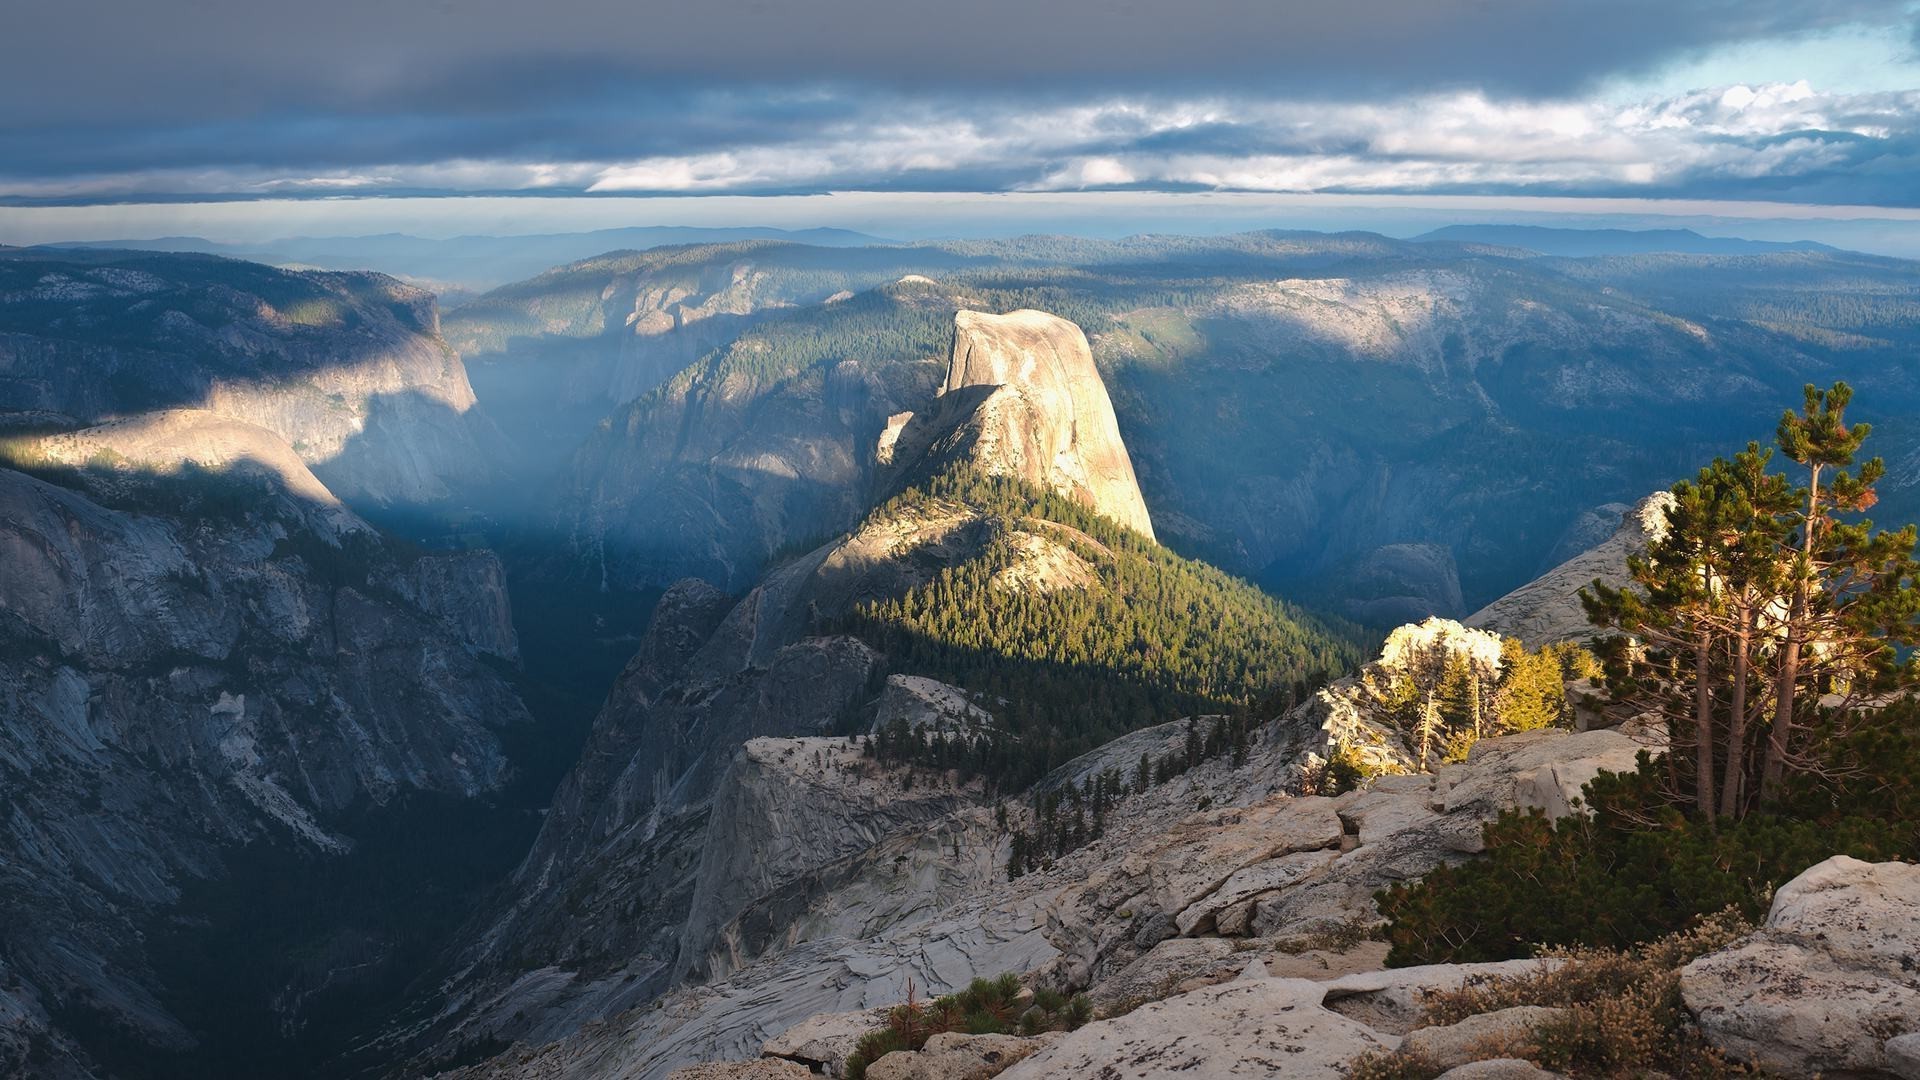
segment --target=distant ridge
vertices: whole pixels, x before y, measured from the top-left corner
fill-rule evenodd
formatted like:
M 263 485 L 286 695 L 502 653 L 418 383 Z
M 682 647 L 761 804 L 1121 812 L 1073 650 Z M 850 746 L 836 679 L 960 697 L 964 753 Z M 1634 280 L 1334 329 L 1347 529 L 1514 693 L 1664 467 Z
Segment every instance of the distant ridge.
M 277 265 L 330 270 L 376 270 L 426 285 L 454 286 L 475 292 L 531 277 L 542 271 L 613 250 L 771 239 L 828 247 L 850 247 L 891 243 L 881 238 L 841 228 L 784 229 L 765 227 L 640 226 L 579 232 L 505 236 L 474 235 L 435 239 L 397 233 L 344 237 L 292 237 L 247 244 L 224 243 L 193 236 L 48 243 L 39 247 L 70 249 L 113 249 L 211 254 Z
M 1708 237 L 1687 229 L 1628 230 L 1622 229 L 1583 229 L 1537 226 L 1488 224 L 1447 226 L 1413 237 L 1415 243 L 1442 242 L 1491 245 L 1524 249 L 1549 256 L 1576 257 L 1664 253 L 1734 255 L 1744 255 L 1786 252 L 1836 252 L 1841 249 L 1810 241 L 1779 242 L 1750 240 L 1732 237 Z

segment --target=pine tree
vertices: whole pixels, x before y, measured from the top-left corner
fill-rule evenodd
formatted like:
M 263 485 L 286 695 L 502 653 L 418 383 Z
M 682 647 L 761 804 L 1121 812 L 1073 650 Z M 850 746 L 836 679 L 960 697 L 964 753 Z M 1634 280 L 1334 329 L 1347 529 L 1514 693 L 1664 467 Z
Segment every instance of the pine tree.
M 1634 588 L 1612 589 L 1599 582 L 1582 594 L 1593 622 L 1623 632 L 1608 644 L 1610 708 L 1622 716 L 1651 711 L 1666 719 L 1673 739 L 1667 762 L 1667 793 L 1705 818 L 1739 818 L 1778 798 L 1787 775 L 1826 772 L 1820 746 L 1850 724 L 1874 722 L 1877 713 L 1857 707 L 1915 684 L 1914 669 L 1900 657 L 1920 639 L 1915 530 L 1879 531 L 1856 515 L 1875 504 L 1874 485 L 1885 471 L 1878 458 L 1846 473 L 1869 428 L 1845 425 L 1843 414 L 1852 394 L 1842 382 L 1824 393 L 1808 386 L 1805 414 L 1788 413 L 1777 435 L 1784 455 L 1806 471 L 1804 487 L 1768 470 L 1773 455 L 1754 444 L 1732 459 L 1716 459 L 1693 479 L 1675 485 L 1666 530 L 1629 568 Z
M 1550 648 L 1530 652 L 1518 638 L 1508 638 L 1502 641 L 1501 679 L 1493 700 L 1492 712 L 1501 730 L 1516 732 L 1532 731 L 1557 725 L 1563 720 L 1566 676 L 1558 653 Z

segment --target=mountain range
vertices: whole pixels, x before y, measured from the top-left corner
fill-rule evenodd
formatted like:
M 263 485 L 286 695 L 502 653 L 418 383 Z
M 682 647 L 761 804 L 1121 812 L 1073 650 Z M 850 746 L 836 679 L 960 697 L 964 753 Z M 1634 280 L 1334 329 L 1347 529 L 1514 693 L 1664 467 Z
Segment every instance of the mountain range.
M 1569 590 L 1617 568 L 1659 525 L 1647 497 L 1726 445 L 1764 437 L 1804 382 L 1849 379 L 1891 465 L 1880 513 L 1920 517 L 1920 389 L 1909 361 L 1920 334 L 1920 264 L 1827 250 L 1618 251 L 1572 257 L 1484 233 L 1402 241 L 1369 234 L 1269 233 L 874 245 L 857 236 L 747 237 L 593 255 L 496 288 L 443 314 L 430 292 L 376 272 L 279 268 L 197 252 L 0 249 L 0 777 L 7 812 L 0 838 L 0 1072 L 42 1076 L 662 1076 L 683 1064 L 768 1054 L 837 1070 L 794 1025 L 1024 971 L 1116 1004 L 1249 967 L 1242 943 L 1332 934 L 1369 914 L 1373 890 L 1470 856 L 1482 822 L 1516 805 L 1567 814 L 1583 780 L 1638 749 L 1618 731 L 1517 735 L 1420 790 L 1390 783 L 1337 800 L 1303 794 L 1302 779 L 1341 723 L 1319 690 L 1360 669 L 1391 626 L 1457 616 L 1535 647 L 1580 633 Z M 1378 965 L 1350 943 L 1308 949 L 1329 964 Z M 1015 833 L 1048 841 L 1044 866 L 1012 858 Z

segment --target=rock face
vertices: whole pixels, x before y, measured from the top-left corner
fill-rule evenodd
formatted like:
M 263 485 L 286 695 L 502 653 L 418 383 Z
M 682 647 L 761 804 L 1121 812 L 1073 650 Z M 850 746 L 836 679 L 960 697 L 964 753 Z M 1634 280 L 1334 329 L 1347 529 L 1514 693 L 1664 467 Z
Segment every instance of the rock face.
M 846 738 L 753 739 L 743 747 L 715 795 L 715 804 L 727 809 L 711 821 L 680 946 L 677 977 L 708 981 L 740 968 L 787 935 L 808 936 L 822 929 L 805 917 L 813 905 L 831 898 L 846 899 L 836 863 L 854 863 L 897 834 L 926 832 L 936 851 L 948 830 L 940 826 L 957 810 L 986 801 L 979 784 L 961 788 L 934 777 L 905 792 L 894 787 L 894 770 L 866 769 L 861 748 Z M 886 905 L 860 906 L 854 926 L 874 931 L 887 923 Z M 938 895 L 937 881 L 918 881 L 914 891 Z M 963 827 L 950 833 L 955 850 L 968 830 Z
M 196 409 L 273 432 L 338 495 L 381 503 L 431 502 L 449 497 L 453 484 L 481 480 L 498 459 L 497 435 L 479 413 L 461 359 L 441 338 L 433 295 L 378 274 L 287 271 L 205 256 L 146 253 L 10 250 L 0 257 L 0 412 L 32 415 L 38 424 L 78 425 L 169 409 Z
M 761 736 L 818 736 L 871 699 L 880 657 L 857 638 L 812 633 L 812 618 L 844 611 L 860 597 L 885 594 L 942 566 L 939 556 L 923 564 L 894 549 L 903 535 L 919 539 L 905 550 L 920 556 L 951 542 L 953 558 L 972 550 L 955 520 L 936 514 L 910 522 L 892 520 L 796 559 L 738 602 L 699 582 L 680 583 L 665 594 L 646 637 L 597 720 L 581 762 L 560 787 L 539 838 L 510 885 L 516 900 L 477 931 L 467 977 L 484 987 L 468 1014 L 448 1018 L 464 1038 L 551 1036 L 657 994 L 678 978 L 718 975 L 782 940 L 793 923 L 865 866 L 856 859 L 898 831 L 917 838 L 928 822 L 978 796 L 928 785 L 904 796 L 897 778 L 862 777 L 843 768 L 861 757 L 843 738 L 791 744 L 754 741 Z M 524 981 L 521 973 L 550 966 L 562 976 Z M 885 899 L 877 894 L 869 918 L 884 922 Z
M 1564 1010 L 1534 1006 L 1517 1006 L 1468 1017 L 1454 1024 L 1425 1027 L 1409 1032 L 1400 1045 L 1401 1052 L 1425 1058 L 1444 1069 L 1457 1068 L 1496 1055 L 1529 1049 L 1532 1029 L 1563 1016 Z
M 937 437 L 936 454 L 963 456 L 989 474 L 1015 477 L 1062 493 L 1151 539 L 1154 531 L 1110 402 L 1084 333 L 1075 324 L 1045 312 L 1022 310 L 999 315 L 961 309 L 955 316 L 953 338 L 937 423 L 951 419 L 955 430 Z
M 904 833 L 838 865 L 858 866 L 831 895 L 788 924 L 807 928 L 707 985 L 683 987 L 590 1030 L 465 1071 L 462 1080 L 503 1080 L 508 1077 L 657 1077 L 691 1061 L 749 1057 L 762 1051 L 827 1068 L 879 1007 L 905 1000 L 909 985 L 924 999 L 1003 972 L 1026 972 L 1043 985 L 1088 992 L 1105 1012 L 1180 995 L 1200 995 L 1154 1032 L 1206 1032 L 1225 1054 L 1326 1037 L 1328 1069 L 1371 1046 L 1391 1047 L 1418 1017 L 1423 993 L 1474 978 L 1471 968 L 1445 967 L 1346 975 L 1381 961 L 1378 943 L 1350 944 L 1354 927 L 1377 922 L 1372 893 L 1477 851 L 1483 824 L 1511 805 L 1567 806 L 1563 785 L 1601 765 L 1628 766 L 1638 745 L 1615 732 L 1542 733 L 1483 741 L 1481 754 L 1431 777 L 1406 777 L 1334 799 L 1291 797 L 1275 788 L 1319 733 L 1296 718 L 1259 732 L 1243 766 L 1215 760 L 1115 806 L 1104 836 L 1038 872 L 1006 880 L 1004 836 L 985 807 L 965 807 L 907 832 L 958 839 L 963 862 L 980 867 L 970 881 L 929 875 L 928 867 L 954 862 L 950 838 L 908 847 Z M 1098 1074 L 1074 1071 L 1102 1054 L 1129 1053 L 1160 1044 L 1129 1024 L 1146 1011 L 1137 1010 L 1100 1028 L 1107 1036 L 1069 1036 L 1020 1065 L 1036 1076 Z M 755 757 L 815 770 L 811 738 L 757 744 Z M 1127 736 L 1131 761 L 1146 746 L 1176 745 L 1186 725 L 1177 722 Z M 1060 780 L 1104 770 L 1114 755 L 1104 748 L 1058 770 Z M 1285 1025 L 1220 1022 L 1243 999 Z M 1231 991 L 1235 976 L 1256 980 L 1263 971 L 1288 975 L 1257 991 Z M 874 926 L 833 912 L 880 910 Z M 789 832 L 819 834 L 828 823 L 812 817 Z M 1332 980 L 1306 989 L 1287 989 L 1296 975 Z M 1536 961 L 1493 966 L 1506 973 L 1535 970 Z M 869 818 L 856 804 L 849 826 Z
M 1126 1075 L 1143 1080 L 1173 1080 L 1197 1076 L 1227 1077 L 1284 1075 L 1302 1080 L 1341 1080 L 1350 1061 L 1366 1052 L 1391 1050 L 1396 1040 L 1320 1006 L 1326 990 L 1322 984 L 1295 979 L 1252 979 L 1230 982 L 1146 1005 L 1122 1018 L 1090 1023 L 999 1075 L 1009 1080 Z
M 0 1074 L 15 1075 L 22 1061 L 57 1060 L 68 1041 L 47 1018 L 94 1011 L 141 1045 L 164 1052 L 188 1049 L 195 1037 L 160 996 L 142 928 L 156 915 L 199 916 L 178 906 L 193 886 L 218 880 L 242 845 L 329 857 L 354 847 L 350 816 L 416 792 L 465 798 L 495 791 L 509 778 L 499 732 L 531 721 L 509 685 L 474 654 L 512 652 L 505 598 L 492 556 L 407 559 L 392 551 L 327 495 L 318 508 L 257 474 L 239 504 L 187 477 L 133 482 L 111 471 L 88 474 L 82 491 L 0 469 L 0 787 L 7 813 L 0 827 L 0 953 L 10 976 L 0 997 Z M 489 617 L 469 621 L 412 601 L 391 582 L 461 590 Z M 280 462 L 288 474 L 313 482 L 295 460 Z M 219 421 L 216 431 L 240 432 L 236 421 Z
M 849 534 L 781 565 L 737 603 L 696 582 L 677 585 L 665 595 L 648 636 L 597 720 L 581 763 L 560 787 L 539 838 L 509 887 L 515 898 L 474 931 L 462 978 L 484 988 L 457 996 L 456 1013 L 441 1019 L 462 1039 L 547 1037 L 686 981 L 717 979 L 771 950 L 823 935 L 877 933 L 903 918 L 924 916 L 997 872 L 1005 860 L 979 848 L 983 793 L 929 782 L 903 793 L 900 780 L 855 769 L 860 757 L 843 739 L 770 744 L 756 739 L 817 737 L 869 708 L 877 723 L 971 728 L 991 719 L 958 689 L 908 675 L 880 685 L 883 658 L 858 638 L 821 629 L 869 602 L 897 597 L 999 545 L 1014 554 L 987 587 L 1031 592 L 1102 587 L 1088 559 L 1111 556 L 1110 549 L 1077 529 L 1036 519 L 1010 522 L 955 498 L 932 498 L 882 506 Z M 938 468 L 943 445 L 985 469 L 1045 445 L 1069 494 L 1108 497 L 1113 463 L 1127 460 L 1082 337 L 1069 323 L 1031 312 L 987 325 L 979 349 L 956 347 L 955 389 L 943 397 L 936 443 L 921 438 L 903 460 Z M 882 871 L 916 876 L 902 900 L 889 897 Z M 1042 428 L 1041 443 L 994 441 Z M 1027 381 L 982 386 L 966 380 L 992 376 Z M 565 973 L 523 982 L 528 970 Z M 868 897 L 864 908 L 845 899 L 852 892 Z M 1123 492 L 1138 506 L 1129 472 Z
M 1451 550 L 1436 544 L 1404 543 L 1381 546 L 1366 554 L 1347 572 L 1350 597 L 1345 604 L 1346 614 L 1370 625 L 1391 626 L 1419 621 L 1430 616 L 1457 616 L 1463 604 L 1458 572 Z
M 1645 551 L 1649 542 L 1665 534 L 1667 509 L 1672 505 L 1672 494 L 1662 491 L 1649 496 L 1625 513 L 1613 534 L 1600 544 L 1572 558 L 1467 617 L 1465 624 L 1519 638 L 1532 648 L 1558 641 L 1586 640 L 1595 632 L 1579 601 L 1578 593 L 1597 579 L 1617 588 L 1627 583 L 1627 558 Z
M 977 1035 L 950 1032 L 933 1035 L 921 1052 L 897 1052 L 885 1055 L 868 1067 L 867 1074 L 873 1080 L 987 1080 L 1041 1050 L 1057 1038 L 1051 1035 L 1031 1038 L 1003 1035 Z
M 1920 966 L 1915 947 L 1920 941 L 1920 866 L 1900 863 L 1870 864 L 1841 855 L 1816 865 L 1779 889 L 1762 929 L 1731 948 L 1698 959 L 1681 971 L 1681 992 L 1707 1038 L 1735 1058 L 1785 1078 L 1897 1070 L 1904 1050 L 1888 1043 L 1920 1032 Z
M 576 487 L 565 496 L 613 577 L 628 581 L 694 575 L 737 589 L 750 584 L 768 556 L 787 545 L 854 528 L 874 502 L 957 461 L 1052 488 L 1151 538 L 1152 529 L 1109 399 L 1082 332 L 1070 322 L 1036 311 L 997 316 L 953 310 L 950 294 L 929 284 L 889 285 L 866 300 L 913 327 L 952 319 L 950 354 L 943 370 L 931 356 L 852 360 L 800 371 L 766 372 L 761 343 L 743 340 L 724 357 L 695 364 L 628 409 L 623 425 L 591 437 L 574 464 Z M 1054 577 L 1073 567 L 1050 565 L 1043 550 L 1038 559 Z
M 817 1015 L 795 1024 L 763 1044 L 761 1052 L 764 1057 L 787 1060 L 803 1065 L 811 1071 L 839 1075 L 854 1052 L 860 1039 L 885 1023 L 891 1007 L 885 1007 L 848 1013 Z
M 560 507 L 616 582 L 662 584 L 693 575 L 738 592 L 755 585 L 770 555 L 799 543 L 811 543 L 853 527 L 872 505 L 876 482 L 875 441 L 892 415 L 926 409 L 938 386 L 942 371 L 932 347 L 885 354 L 877 344 L 853 356 L 798 370 L 767 361 L 765 341 L 749 337 L 683 368 L 679 363 L 659 374 L 666 381 L 621 410 L 604 429 L 591 431 L 570 461 Z M 950 302 L 922 286 L 888 286 L 862 299 L 860 319 L 898 319 L 917 328 L 950 317 Z
M 992 715 L 974 702 L 971 695 L 959 688 L 922 676 L 896 674 L 888 677 L 877 705 L 874 726 L 876 731 L 899 723 L 916 730 L 968 730 L 992 723 Z
M 1913 1080 L 1920 1077 L 1920 1032 L 1896 1037 L 1887 1041 L 1884 1047 L 1887 1068 L 1903 1080 Z

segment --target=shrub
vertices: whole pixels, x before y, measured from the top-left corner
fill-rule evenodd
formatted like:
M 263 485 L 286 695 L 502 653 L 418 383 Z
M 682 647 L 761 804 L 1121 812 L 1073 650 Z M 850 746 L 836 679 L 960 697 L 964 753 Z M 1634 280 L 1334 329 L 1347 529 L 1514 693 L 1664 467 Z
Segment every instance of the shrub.
M 1389 921 L 1390 964 L 1490 961 L 1530 955 L 1540 946 L 1588 946 L 1625 949 L 1686 929 L 1708 914 L 1733 906 L 1751 919 L 1763 914 L 1775 888 L 1836 852 L 1870 860 L 1920 856 L 1920 728 L 1912 702 L 1889 706 L 1882 722 L 1831 743 L 1826 751 L 1833 777 L 1800 779 L 1771 811 L 1735 821 L 1700 819 L 1663 795 L 1665 762 L 1643 756 L 1637 773 L 1600 775 L 1585 789 L 1592 813 L 1549 822 L 1537 813 L 1508 812 L 1485 828 L 1486 857 L 1462 865 L 1437 869 L 1417 884 L 1394 886 L 1375 897 Z
M 1300 783 L 1301 795 L 1337 796 L 1356 789 L 1366 782 L 1382 774 L 1385 770 L 1372 764 L 1358 748 L 1345 744 L 1337 743 L 1329 748 L 1328 756 L 1323 761 L 1310 761 L 1303 769 Z
M 1474 1016 L 1518 1006 L 1541 1006 L 1562 1010 L 1559 1016 L 1535 1026 L 1518 1045 L 1501 1048 L 1504 1055 L 1522 1057 L 1542 1067 L 1577 1077 L 1629 1077 L 1661 1072 L 1686 1080 L 1735 1076 L 1745 1071 L 1728 1063 L 1700 1038 L 1681 1000 L 1678 970 L 1691 960 L 1731 944 L 1754 927 L 1731 908 L 1701 921 L 1697 926 L 1630 950 L 1580 948 L 1545 951 L 1555 965 L 1529 975 L 1498 978 L 1430 995 L 1425 1004 L 1424 1025 L 1450 1025 Z M 1442 1071 L 1431 1062 L 1410 1054 L 1370 1054 L 1352 1063 L 1353 1080 L 1431 1080 Z
M 1427 1057 L 1415 1052 L 1369 1052 L 1350 1064 L 1348 1074 L 1349 1080 L 1432 1080 L 1447 1071 Z
M 1518 1006 L 1575 1007 L 1616 998 L 1707 953 L 1723 948 L 1752 931 L 1752 923 L 1730 908 L 1706 918 L 1695 927 L 1627 951 L 1583 947 L 1545 950 L 1543 955 L 1559 962 L 1533 974 L 1497 978 L 1431 994 L 1424 1002 L 1424 1021 L 1430 1025 L 1454 1024 L 1470 1016 Z
M 861 1038 L 846 1064 L 846 1080 L 863 1080 L 869 1065 L 889 1053 L 903 1050 L 918 1051 L 935 1034 L 958 1031 L 970 1034 L 1032 1034 L 1053 1030 L 1073 1030 L 1091 1019 L 1091 1002 L 1084 994 L 1068 996 L 1052 990 L 1037 990 L 1026 1009 L 1019 1008 L 1022 988 L 1019 976 L 1004 974 L 994 979 L 976 979 L 965 989 L 921 1005 L 909 993 L 909 1001 L 890 1010 L 887 1025 Z

